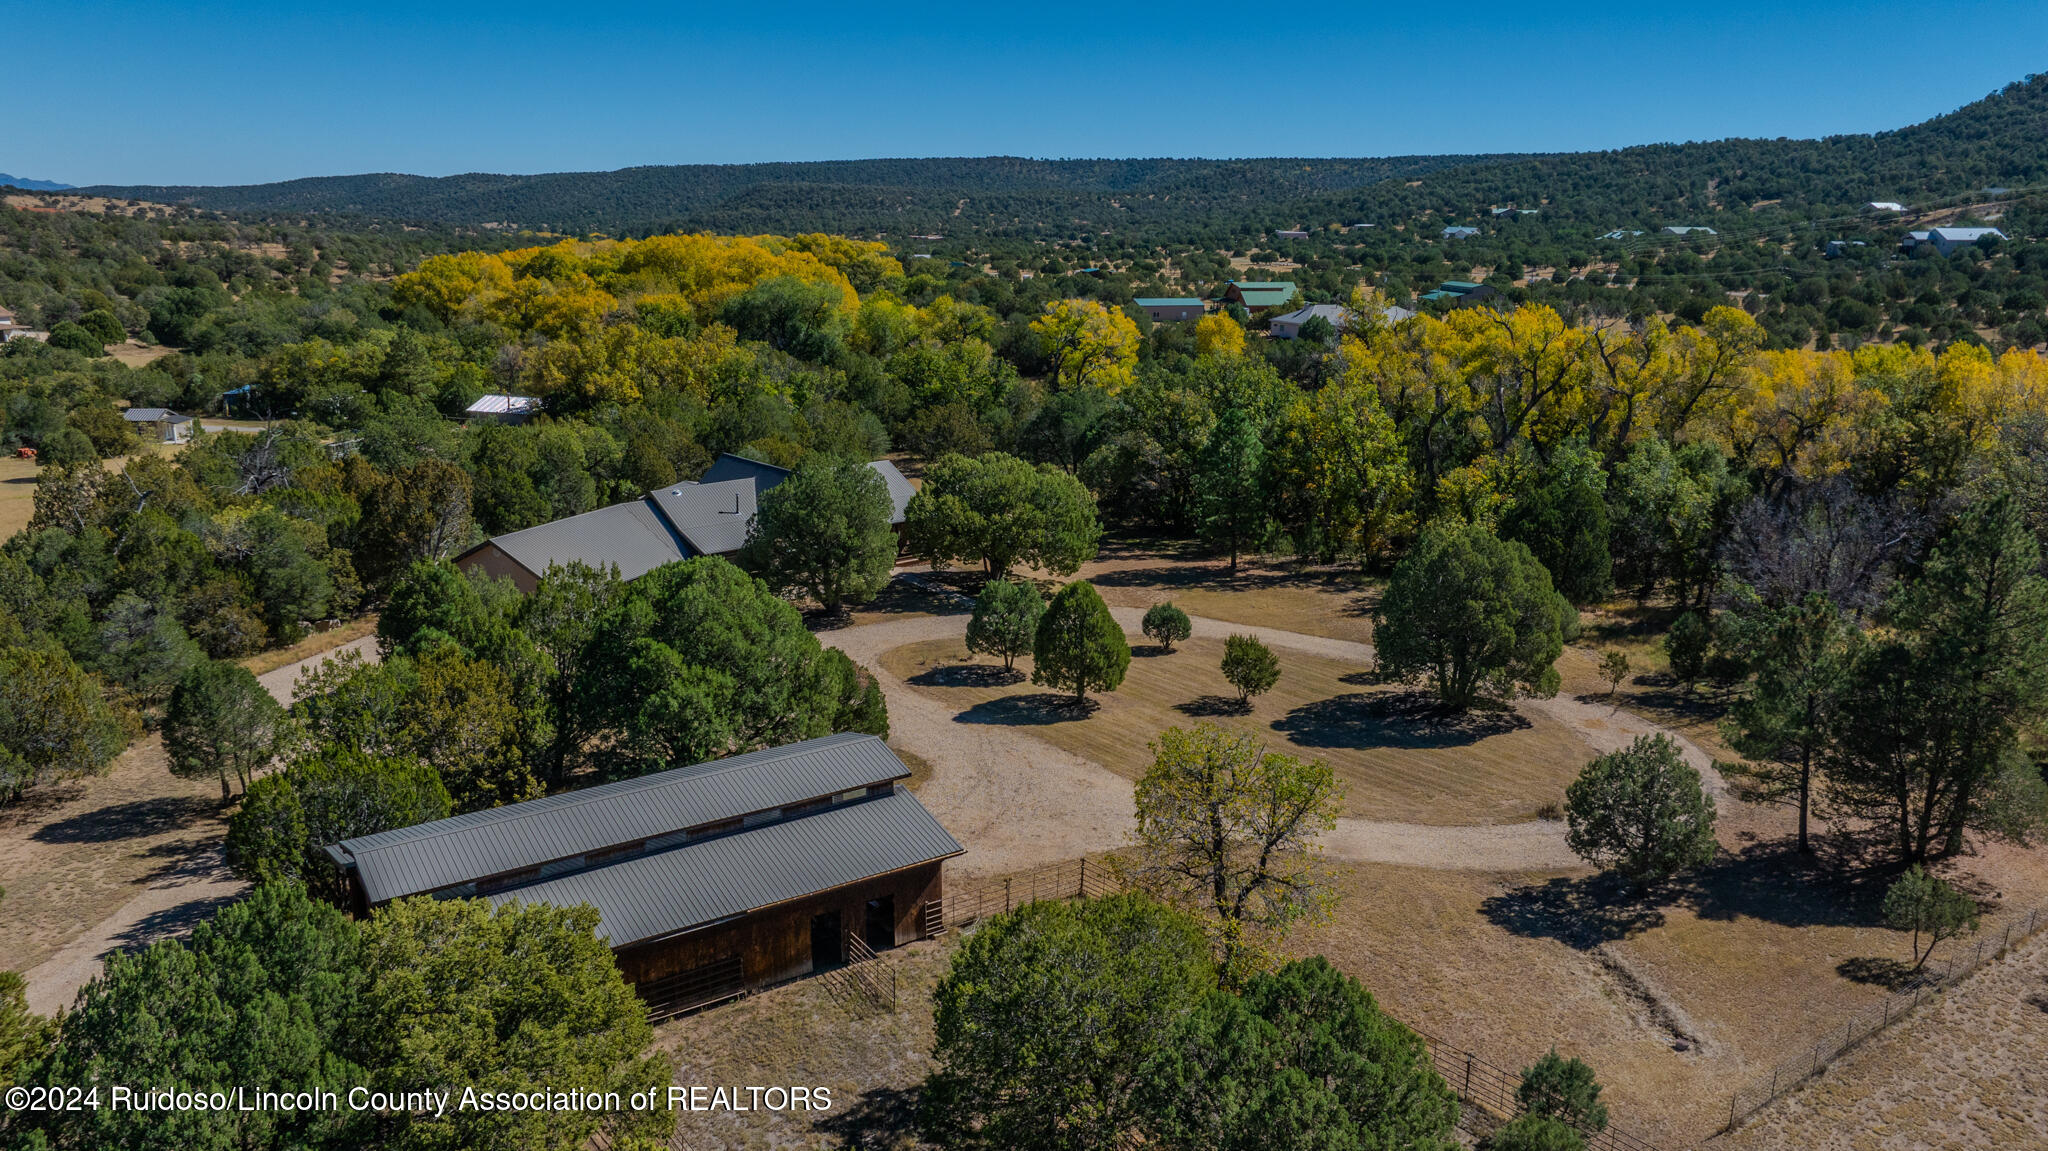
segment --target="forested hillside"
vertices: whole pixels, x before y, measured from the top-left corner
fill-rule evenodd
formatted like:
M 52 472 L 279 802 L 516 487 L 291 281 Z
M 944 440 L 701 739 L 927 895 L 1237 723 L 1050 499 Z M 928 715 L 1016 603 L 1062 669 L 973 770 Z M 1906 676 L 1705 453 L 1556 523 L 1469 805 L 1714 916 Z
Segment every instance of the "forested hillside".
M 471 174 L 434 178 L 392 174 L 326 177 L 240 187 L 136 187 L 96 189 L 94 193 L 177 203 L 230 212 L 332 213 L 461 225 L 506 224 L 563 231 L 623 234 L 700 229 L 743 232 L 984 233 L 995 235 L 1090 234 L 1112 228 L 1232 227 L 1246 219 L 1248 211 L 1324 193 L 1489 161 L 1491 157 L 1433 156 L 1328 160 L 1041 160 L 1012 157 L 873 160 L 739 165 L 648 166 L 603 173 L 560 173 L 526 176 Z
M 437 178 L 384 174 L 317 178 L 243 187 L 105 187 L 87 191 L 239 212 L 341 213 L 447 224 L 495 224 L 628 234 L 673 230 L 1041 236 L 1085 236 L 1107 231 L 1157 238 L 1198 230 L 1252 237 L 1270 228 L 1472 215 L 1497 205 L 1539 206 L 1560 219 L 1615 227 L 1711 218 L 1767 206 L 1787 214 L 1826 213 L 1873 199 L 1946 200 L 1992 186 L 2022 187 L 2048 180 L 2048 77 L 2031 77 L 1952 113 L 1898 131 L 1810 140 L 1733 139 L 1585 153 L 1521 156 L 1418 156 L 1377 159 L 1136 160 L 1045 161 L 1010 157 L 642 167 L 610 172 L 512 176 L 474 174 Z

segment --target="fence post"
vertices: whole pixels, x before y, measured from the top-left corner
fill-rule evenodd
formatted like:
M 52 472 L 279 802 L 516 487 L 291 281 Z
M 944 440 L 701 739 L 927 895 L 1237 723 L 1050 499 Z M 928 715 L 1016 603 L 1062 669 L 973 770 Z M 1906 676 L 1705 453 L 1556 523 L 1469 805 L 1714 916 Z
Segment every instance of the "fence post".
M 1464 1078 L 1464 1088 L 1461 1094 L 1469 1100 L 1471 1080 L 1474 1060 L 1472 1053 L 1468 1051 L 1466 1055 Z
M 1732 1131 L 1735 1126 L 1736 1120 L 1737 1096 L 1731 1092 L 1730 1114 L 1726 1130 Z
M 1086 857 L 1084 856 L 1080 859 L 1079 868 L 1079 880 L 1077 894 L 1077 898 L 1087 898 L 1086 883 Z
M 1006 877 L 1004 881 L 1005 887 L 1005 914 L 1011 910 L 1011 890 L 1012 878 Z

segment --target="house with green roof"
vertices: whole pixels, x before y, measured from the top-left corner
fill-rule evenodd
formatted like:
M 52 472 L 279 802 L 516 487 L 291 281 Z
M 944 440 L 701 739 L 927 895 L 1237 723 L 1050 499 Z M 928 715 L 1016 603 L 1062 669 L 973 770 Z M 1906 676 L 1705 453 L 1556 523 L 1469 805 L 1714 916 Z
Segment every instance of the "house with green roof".
M 1470 281 L 1444 281 L 1438 289 L 1421 295 L 1420 299 L 1425 302 L 1447 302 L 1456 307 L 1468 306 L 1498 295 L 1498 291 L 1490 286 Z
M 1293 301 L 1299 291 L 1296 283 L 1285 281 L 1263 282 L 1228 281 L 1221 298 L 1228 303 L 1237 303 L 1249 310 L 1284 307 Z
M 1174 322 L 1200 318 L 1205 310 L 1204 300 L 1192 297 L 1176 298 L 1138 298 L 1134 300 L 1135 305 L 1146 312 L 1153 322 Z

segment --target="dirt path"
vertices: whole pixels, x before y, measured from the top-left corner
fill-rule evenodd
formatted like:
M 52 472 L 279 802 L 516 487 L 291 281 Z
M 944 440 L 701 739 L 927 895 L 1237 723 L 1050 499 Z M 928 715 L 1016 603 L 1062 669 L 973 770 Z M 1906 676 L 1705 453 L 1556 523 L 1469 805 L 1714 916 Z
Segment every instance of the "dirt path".
M 162 938 L 180 935 L 244 893 L 248 886 L 227 871 L 218 841 L 172 868 L 160 870 L 141 881 L 141 890 L 91 928 L 73 938 L 56 953 L 25 973 L 30 1008 L 44 1015 L 71 1004 L 79 988 L 99 974 L 108 953 L 141 947 Z M 324 653 L 273 670 L 258 677 L 259 682 L 282 702 L 289 705 L 293 686 L 302 672 L 343 651 L 356 650 L 372 661 L 378 657 L 374 637 L 365 637 Z
M 890 704 L 892 741 L 932 763 L 934 777 L 919 790 L 920 798 L 969 849 L 959 866 L 965 874 L 1000 873 L 1122 846 L 1132 823 L 1132 782 L 1016 728 L 959 723 L 951 708 L 916 691 L 881 667 L 880 654 L 901 645 L 964 635 L 966 615 L 891 619 L 822 636 L 878 676 Z M 1565 824 L 1540 821 L 1502 825 L 1451 827 L 1343 818 L 1324 842 L 1332 857 L 1353 862 L 1391 863 L 1442 869 L 1549 871 L 1583 867 L 1564 843 Z M 1635 735 L 1662 730 L 1637 716 L 1571 698 L 1521 703 L 1565 724 L 1600 752 L 1626 745 Z M 1365 644 L 1191 616 L 1195 636 L 1254 635 L 1271 646 L 1371 665 L 1372 648 Z M 1689 741 L 1672 736 L 1717 796 L 1724 789 L 1708 757 Z M 1128 632 L 1137 632 L 1143 612 L 1135 607 L 1110 609 Z
M 258 676 L 258 682 L 282 703 L 288 706 L 293 702 L 292 694 L 295 683 L 303 673 L 316 667 L 322 662 L 350 651 L 361 653 L 366 661 L 373 663 L 378 660 L 376 637 L 372 635 L 343 644 L 338 647 L 297 662 L 279 667 Z

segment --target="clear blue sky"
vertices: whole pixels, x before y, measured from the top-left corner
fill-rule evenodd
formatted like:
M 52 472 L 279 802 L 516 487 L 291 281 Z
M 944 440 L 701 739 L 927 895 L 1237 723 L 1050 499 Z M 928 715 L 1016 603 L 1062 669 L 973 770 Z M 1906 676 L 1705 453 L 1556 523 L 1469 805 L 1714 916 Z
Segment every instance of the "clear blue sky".
M 540 172 L 672 163 L 1000 154 L 1052 157 L 1338 155 L 1571 150 L 1730 136 L 1798 136 L 1889 129 L 1938 114 L 2048 65 L 2048 3 L 2032 2 L 1618 3 L 1303 4 L 1150 2 L 731 4 L 493 3 L 211 3 L 0 0 L 0 173 L 75 183 L 240 183 L 353 172 Z

